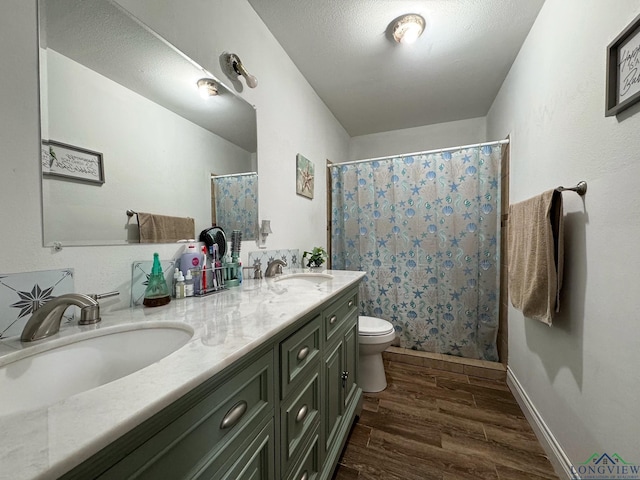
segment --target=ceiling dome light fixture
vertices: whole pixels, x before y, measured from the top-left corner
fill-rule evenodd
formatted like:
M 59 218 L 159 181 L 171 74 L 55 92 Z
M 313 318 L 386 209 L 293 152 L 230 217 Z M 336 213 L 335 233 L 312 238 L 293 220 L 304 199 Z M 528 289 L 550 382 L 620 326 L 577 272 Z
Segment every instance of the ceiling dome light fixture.
M 400 17 L 393 23 L 392 32 L 393 37 L 396 42 L 404 44 L 409 44 L 414 43 L 423 32 L 425 27 L 425 20 L 420 14 L 407 14 Z
M 217 86 L 214 80 L 207 78 L 203 78 L 197 81 L 197 86 L 201 96 L 205 98 L 218 95 L 218 91 Z

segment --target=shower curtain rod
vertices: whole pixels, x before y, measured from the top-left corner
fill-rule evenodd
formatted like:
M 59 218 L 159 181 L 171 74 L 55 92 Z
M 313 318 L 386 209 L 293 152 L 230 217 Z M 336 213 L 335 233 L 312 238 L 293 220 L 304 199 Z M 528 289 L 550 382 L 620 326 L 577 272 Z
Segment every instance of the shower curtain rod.
M 421 155 L 439 153 L 469 148 L 479 147 L 502 144 L 508 144 L 510 140 L 506 139 L 504 140 L 496 141 L 453 147 L 410 153 L 365 159 L 332 164 L 328 167 L 337 167 L 341 166 L 361 163 L 388 159 L 403 156 Z
M 247 172 L 243 173 L 233 174 L 220 175 L 216 175 L 212 174 L 211 177 L 212 178 L 220 178 L 241 176 L 256 175 L 257 175 L 257 172 Z

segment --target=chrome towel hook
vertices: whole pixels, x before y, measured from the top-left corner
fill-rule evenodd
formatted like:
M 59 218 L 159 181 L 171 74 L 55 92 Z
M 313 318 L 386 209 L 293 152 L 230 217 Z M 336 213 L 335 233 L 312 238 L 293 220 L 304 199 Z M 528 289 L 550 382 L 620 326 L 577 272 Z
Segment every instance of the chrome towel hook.
M 586 194 L 587 190 L 587 182 L 585 181 L 580 181 L 576 186 L 572 187 L 566 187 L 560 186 L 555 189 L 561 192 L 564 191 L 573 191 L 577 192 L 580 196 L 584 196 Z

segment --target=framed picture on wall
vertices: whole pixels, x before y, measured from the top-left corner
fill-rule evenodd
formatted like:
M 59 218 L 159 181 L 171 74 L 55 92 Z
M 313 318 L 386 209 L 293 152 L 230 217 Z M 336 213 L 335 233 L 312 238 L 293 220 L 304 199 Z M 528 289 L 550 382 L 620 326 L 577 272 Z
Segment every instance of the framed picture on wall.
M 314 195 L 314 164 L 309 160 L 300 154 L 297 154 L 296 159 L 296 194 L 312 199 Z
M 606 107 L 605 116 L 614 116 L 640 101 L 640 14 L 632 23 L 625 28 L 607 48 L 606 99 Z
M 49 140 L 42 142 L 42 172 L 44 176 L 62 178 L 101 185 L 105 183 L 104 176 L 103 157 L 102 153 L 97 152 L 62 143 Z

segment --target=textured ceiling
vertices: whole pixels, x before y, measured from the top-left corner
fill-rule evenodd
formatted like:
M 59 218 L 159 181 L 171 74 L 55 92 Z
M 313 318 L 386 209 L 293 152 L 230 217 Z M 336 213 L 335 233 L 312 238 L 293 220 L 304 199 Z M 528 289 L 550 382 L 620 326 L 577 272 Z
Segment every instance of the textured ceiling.
M 486 115 L 541 7 L 545 0 L 306 0 L 248 0 L 255 10 L 311 85 L 351 136 L 367 134 L 470 118 Z M 406 13 L 418 13 L 426 18 L 426 31 L 414 45 L 400 45 L 389 39 L 388 27 L 392 20 Z

